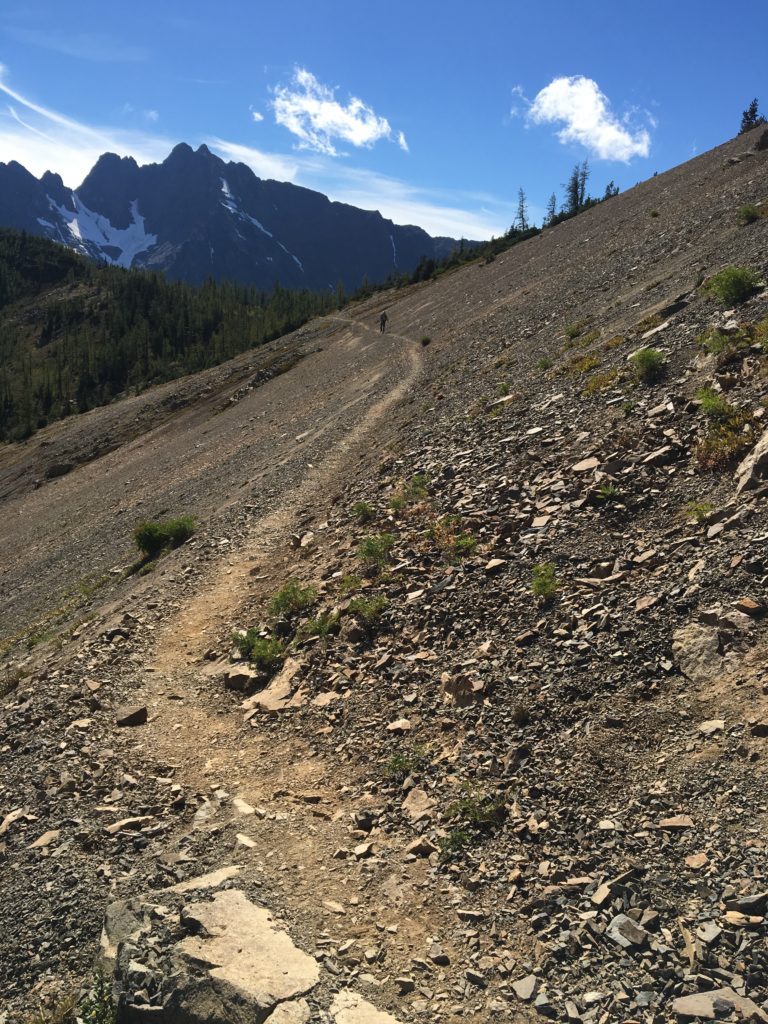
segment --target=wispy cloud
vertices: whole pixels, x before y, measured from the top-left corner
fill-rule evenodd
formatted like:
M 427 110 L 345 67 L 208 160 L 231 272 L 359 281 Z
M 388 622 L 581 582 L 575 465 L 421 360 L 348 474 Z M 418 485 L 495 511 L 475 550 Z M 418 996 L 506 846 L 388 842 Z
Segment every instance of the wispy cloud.
M 11 26 L 6 29 L 11 36 L 22 42 L 78 59 L 102 63 L 124 63 L 143 62 L 149 59 L 149 52 L 146 47 L 128 45 L 103 34 L 94 32 L 54 32 L 40 29 Z
M 156 123 L 159 119 L 159 112 L 154 109 L 149 109 L 144 111 L 144 116 L 146 120 L 152 123 Z
M 335 143 L 339 140 L 357 147 L 371 147 L 380 140 L 395 140 L 404 151 L 408 149 L 404 134 L 400 132 L 395 136 L 387 119 L 376 114 L 372 108 L 353 95 L 345 106 L 336 99 L 334 89 L 321 83 L 309 70 L 296 67 L 290 85 L 275 87 L 272 105 L 276 122 L 290 131 L 298 140 L 298 148 L 312 150 L 330 156 L 339 156 Z
M 264 121 L 264 115 L 258 111 L 252 110 L 251 112 L 253 121 L 257 123 Z
M 0 162 L 16 160 L 38 177 L 47 170 L 58 172 L 69 187 L 77 188 L 102 153 L 109 151 L 122 155 L 132 155 L 141 163 L 162 160 L 173 146 L 172 141 L 159 135 L 110 127 L 94 127 L 75 120 L 29 99 L 7 84 L 7 70 L 0 66 L 0 96 L 5 95 L 11 102 L 0 108 Z
M 594 80 L 581 76 L 557 77 L 538 93 L 528 108 L 528 119 L 535 124 L 555 123 L 564 125 L 557 134 L 562 143 L 579 143 L 600 159 L 628 162 L 635 156 L 648 157 L 650 150 L 650 134 L 645 127 L 632 129 L 627 123 L 619 120 L 611 110 L 610 102 Z M 516 94 L 522 98 L 522 90 Z
M 226 159 L 244 163 L 250 167 L 259 177 L 284 181 L 294 182 L 299 174 L 300 166 L 300 159 L 280 154 L 265 152 L 256 148 L 229 141 L 213 136 L 204 140 L 208 147 Z

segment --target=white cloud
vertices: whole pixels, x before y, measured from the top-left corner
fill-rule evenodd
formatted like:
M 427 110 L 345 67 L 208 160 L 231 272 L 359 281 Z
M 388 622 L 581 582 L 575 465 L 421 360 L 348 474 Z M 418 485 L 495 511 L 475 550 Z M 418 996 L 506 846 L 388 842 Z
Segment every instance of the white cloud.
M 582 76 L 556 78 L 536 95 L 528 111 L 528 118 L 535 123 L 564 123 L 564 127 L 556 134 L 562 143 L 576 142 L 586 146 L 597 158 L 627 162 L 636 156 L 647 157 L 650 151 L 650 135 L 646 128 L 630 129 L 611 112 L 608 98 L 603 94 L 595 81 Z
M 258 123 L 264 121 L 264 116 L 261 112 L 257 111 L 252 111 L 252 118 L 254 122 Z
M 75 188 L 80 184 L 102 153 L 108 151 L 123 155 L 132 155 L 140 164 L 164 159 L 172 147 L 172 140 L 140 132 L 106 127 L 98 128 L 84 124 L 34 102 L 7 85 L 4 70 L 0 75 L 0 95 L 4 94 L 13 102 L 0 109 L 0 162 L 17 161 L 38 177 L 48 169 L 59 173 L 68 187 Z
M 154 109 L 149 109 L 144 112 L 144 115 L 147 120 L 155 124 L 159 119 L 159 112 Z
M 276 86 L 272 104 L 276 122 L 286 128 L 299 140 L 297 148 L 311 150 L 330 156 L 339 155 L 333 140 L 341 140 L 354 146 L 369 148 L 382 139 L 393 139 L 393 131 L 387 119 L 379 116 L 361 100 L 353 96 L 345 107 L 335 99 L 335 89 L 322 84 L 311 72 L 303 68 L 296 68 L 290 86 Z M 397 141 L 401 148 L 408 149 L 403 132 L 398 132 Z

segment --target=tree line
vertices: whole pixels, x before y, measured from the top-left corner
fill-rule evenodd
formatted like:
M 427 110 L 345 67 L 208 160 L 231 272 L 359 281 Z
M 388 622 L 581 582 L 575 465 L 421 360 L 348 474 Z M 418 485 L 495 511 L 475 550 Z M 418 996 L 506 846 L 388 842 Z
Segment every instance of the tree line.
M 339 295 L 288 290 L 278 285 L 270 292 L 212 279 L 199 288 L 167 280 L 158 273 L 97 265 L 53 242 L 11 230 L 0 230 L 0 440 L 20 440 L 52 421 L 108 403 L 119 396 L 221 363 L 237 354 L 295 329 L 311 318 L 337 308 Z

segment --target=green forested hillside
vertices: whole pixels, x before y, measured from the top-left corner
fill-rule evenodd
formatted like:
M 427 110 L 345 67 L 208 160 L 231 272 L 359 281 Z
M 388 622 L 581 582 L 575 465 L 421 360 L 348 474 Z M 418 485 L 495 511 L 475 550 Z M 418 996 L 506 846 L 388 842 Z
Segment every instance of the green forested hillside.
M 209 282 L 198 289 L 168 281 L 155 273 L 96 265 L 54 243 L 10 230 L 0 230 L 0 441 L 22 439 L 53 420 L 109 402 L 117 396 L 208 367 L 298 327 L 308 319 L 338 306 L 338 296 L 276 288 L 269 294 L 232 284 Z

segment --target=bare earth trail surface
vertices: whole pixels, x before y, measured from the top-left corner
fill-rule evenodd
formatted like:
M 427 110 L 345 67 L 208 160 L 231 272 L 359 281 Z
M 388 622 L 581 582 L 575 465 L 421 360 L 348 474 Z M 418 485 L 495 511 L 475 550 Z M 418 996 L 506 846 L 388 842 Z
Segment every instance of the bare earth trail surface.
M 768 155 L 752 132 L 497 256 L 413 287 L 382 293 L 222 366 L 56 425 L 0 452 L 0 986 L 0 1024 L 16 1024 L 35 1003 L 88 980 L 108 904 L 106 940 L 126 1020 L 324 1024 L 442 1024 L 549 1019 L 588 1024 L 768 1020 L 768 671 L 768 362 L 768 216 L 740 225 L 735 212 L 746 203 L 768 210 Z M 144 575 L 126 575 L 137 521 L 186 514 L 198 518 L 196 535 Z M 232 632 L 251 627 L 297 637 L 269 683 L 231 655 Z M 288 952 L 292 988 L 249 957 L 261 932 L 278 942 L 259 916 L 262 906 L 298 948 Z M 718 303 L 699 286 L 726 265 L 750 266 L 758 283 L 733 307 Z M 282 621 L 268 614 L 269 599 L 292 577 L 317 588 L 314 606 Z M 393 543 L 382 572 L 361 565 L 359 542 L 386 532 Z M 664 372 L 641 382 L 629 357 L 647 344 L 659 350 Z M 735 425 L 710 468 L 705 458 L 718 434 L 701 392 Z M 300 633 L 323 614 L 339 616 L 338 636 Z M 350 597 L 380 600 L 380 617 L 369 624 L 350 604 Z M 550 566 L 553 592 L 532 594 L 533 575 Z M 361 525 L 350 510 L 366 501 L 373 520 Z M 384 307 L 393 331 L 377 331 Z

